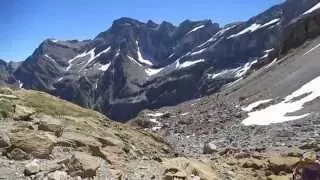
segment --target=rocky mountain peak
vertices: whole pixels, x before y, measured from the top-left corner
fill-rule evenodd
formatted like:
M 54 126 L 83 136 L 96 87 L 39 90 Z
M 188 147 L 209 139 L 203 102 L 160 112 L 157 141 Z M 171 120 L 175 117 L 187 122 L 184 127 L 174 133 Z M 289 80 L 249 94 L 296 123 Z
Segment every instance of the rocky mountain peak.
M 275 6 L 257 15 L 245 22 L 237 22 L 222 27 L 208 19 L 197 21 L 186 20 L 177 26 L 165 21 L 159 25 L 151 20 L 144 22 L 127 17 L 120 18 L 114 21 L 109 29 L 99 34 L 94 40 L 84 41 L 61 41 L 50 39 L 43 42 L 35 51 L 14 73 L 15 77 L 23 83 L 25 88 L 44 90 L 51 93 L 84 106 L 98 109 L 115 120 L 124 121 L 135 116 L 141 110 L 147 108 L 156 108 L 168 105 L 173 105 L 192 98 L 199 97 L 218 91 L 227 83 L 243 78 L 252 71 L 253 67 L 260 67 L 275 58 L 280 48 L 284 30 L 288 24 L 284 19 L 289 17 L 289 20 L 300 17 L 303 13 L 314 6 L 317 1 L 311 0 L 309 1 L 290 1 Z M 291 7 L 299 9 L 300 15 L 295 12 L 287 10 Z
M 128 17 L 122 17 L 113 21 L 113 25 L 120 25 L 125 26 L 136 25 L 136 26 L 139 25 L 145 24 L 143 23 L 138 20 Z
M 159 26 L 158 24 L 151 20 L 148 20 L 147 24 L 146 22 L 147 27 L 151 28 L 155 28 Z
M 6 65 L 6 61 L 5 61 L 1 59 L 0 60 L 0 64 L 1 66 L 5 66 Z

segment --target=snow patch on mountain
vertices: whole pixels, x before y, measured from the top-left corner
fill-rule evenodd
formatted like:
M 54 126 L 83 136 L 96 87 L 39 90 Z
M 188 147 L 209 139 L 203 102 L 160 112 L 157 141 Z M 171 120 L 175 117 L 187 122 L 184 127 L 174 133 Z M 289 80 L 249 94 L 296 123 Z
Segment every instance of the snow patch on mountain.
M 193 32 L 198 31 L 200 29 L 204 28 L 205 26 L 206 25 L 202 25 L 198 26 L 194 28 L 186 34 L 189 34 Z
M 69 60 L 68 59 L 68 64 L 69 64 L 67 68 L 66 67 L 66 71 L 69 71 L 72 67 L 74 61 L 80 58 L 86 57 L 89 53 L 87 52 L 83 52 L 85 53 L 82 53 Z
M 95 51 L 94 53 L 95 49 L 94 47 L 93 49 L 88 52 L 88 54 L 90 57 L 87 61 L 85 65 L 83 66 L 82 67 L 80 70 L 85 69 L 83 68 L 87 67 L 87 65 L 88 65 L 98 56 L 95 56 Z
M 236 26 L 237 25 L 232 25 L 234 26 L 231 26 L 227 28 L 222 29 L 215 34 L 209 39 L 205 42 L 198 46 L 198 48 L 200 48 L 210 43 L 211 42 L 212 42 L 216 41 L 219 36 L 221 36 Z
M 143 66 L 137 61 L 137 60 L 132 57 L 128 55 L 127 57 L 130 59 L 128 60 L 130 60 L 134 63 L 141 67 Z
M 236 28 L 236 25 L 232 25 L 232 26 L 222 29 L 215 34 L 214 36 L 220 36 L 224 34 L 228 31 L 234 28 L 235 26 Z
M 101 66 L 102 67 L 97 68 L 101 71 L 105 71 L 108 70 L 111 64 L 111 62 L 110 62 L 106 64 Z
M 273 49 L 275 48 L 272 48 L 264 51 L 265 53 L 269 53 L 275 50 Z
M 215 79 L 223 76 L 227 74 L 232 73 L 236 70 L 234 69 L 230 69 L 232 70 L 224 70 L 218 73 L 210 74 L 208 74 L 208 78 L 211 79 Z
M 316 49 L 320 47 L 320 44 L 316 45 L 316 46 L 312 48 L 308 51 L 305 53 L 304 53 L 303 57 L 304 56 L 310 53 Z
M 140 49 L 138 41 L 136 41 L 137 49 L 138 61 L 143 64 L 145 64 L 151 66 L 153 65 L 152 61 L 144 58 L 140 50 Z
M 190 114 L 190 112 L 188 112 L 180 114 L 180 116 L 186 116 Z
M 175 54 L 173 53 L 168 56 L 169 59 L 173 57 Z
M 108 53 L 111 49 L 110 45 L 109 47 L 105 49 L 97 54 L 95 54 L 95 49 L 97 48 L 94 48 L 89 51 L 87 51 L 83 53 L 76 56 L 68 61 L 69 66 L 66 69 L 66 71 L 70 70 L 72 68 L 73 64 L 73 62 L 80 58 L 85 58 L 83 57 L 89 56 L 89 58 L 85 64 L 84 64 L 80 70 L 83 70 L 85 68 L 92 62 L 97 58 L 101 56 L 103 54 Z
M 276 18 L 278 19 L 274 19 L 262 25 L 261 25 L 260 29 L 263 28 L 264 28 L 277 23 L 280 22 L 280 18 Z
M 97 58 L 103 54 L 108 53 L 111 49 L 110 45 L 109 47 L 97 54 L 94 58 Z
M 314 6 L 302 14 L 305 15 L 311 13 L 314 11 L 319 9 L 320 7 L 320 2 L 318 3 Z
M 256 64 L 258 61 L 256 60 L 249 62 L 244 65 L 244 66 L 237 69 L 236 68 L 236 73 L 235 77 L 239 78 L 242 77 L 251 69 L 252 65 Z
M 181 64 L 180 63 L 179 59 L 176 64 L 176 69 L 180 69 L 192 66 L 194 65 L 205 61 L 204 59 L 199 59 L 201 60 L 191 61 L 186 61 Z
M 196 55 L 201 54 L 208 49 L 206 48 L 199 50 L 190 54 L 193 56 Z
M 20 89 L 23 88 L 23 84 L 19 79 L 18 81 L 19 87 Z
M 63 77 L 61 77 L 56 81 L 59 82 L 63 80 Z
M 278 59 L 276 57 L 273 61 L 266 66 L 265 67 L 266 69 L 271 67 L 275 64 Z
M 51 42 L 56 43 L 60 41 L 56 39 L 50 39 Z
M 248 27 L 236 34 L 231 35 L 227 38 L 229 39 L 239 36 L 243 34 L 245 34 L 249 32 L 253 32 L 259 29 L 261 25 L 259 24 L 254 23 L 253 25 L 252 23 L 252 25 Z
M 258 61 L 256 60 L 254 61 L 252 61 L 245 64 L 236 68 L 228 69 L 223 70 L 219 72 L 211 74 L 209 72 L 208 77 L 210 79 L 216 79 L 221 77 L 230 76 L 238 78 L 244 77 L 243 76 L 251 69 L 252 65 L 256 64 Z
M 280 20 L 280 18 L 276 18 L 278 19 L 274 19 L 262 25 L 260 24 L 255 23 L 248 27 L 236 34 L 231 35 L 227 38 L 229 39 L 240 36 L 241 35 L 248 33 L 251 33 L 255 31 L 269 26 L 279 22 Z
M 147 116 L 152 117 L 160 117 L 164 115 L 164 113 L 158 112 L 156 113 L 151 113 L 147 114 Z
M 145 69 L 145 71 L 148 76 L 152 76 L 157 74 L 161 72 L 164 68 L 154 69 L 150 68 L 146 68 L 148 69 Z
M 54 59 L 50 56 L 47 54 L 43 55 L 51 61 L 55 63 L 56 63 L 55 59 Z
M 288 121 L 297 120 L 305 117 L 309 115 L 309 113 L 297 116 L 290 116 L 287 114 L 296 112 L 303 109 L 305 103 L 307 103 L 319 97 L 320 97 L 320 91 L 319 86 L 320 80 L 320 76 L 315 78 L 302 86 L 302 87 L 290 94 L 284 100 L 277 104 L 273 105 L 261 110 L 249 113 L 249 117 L 245 119 L 242 123 L 246 125 L 269 125 L 273 123 L 280 123 Z

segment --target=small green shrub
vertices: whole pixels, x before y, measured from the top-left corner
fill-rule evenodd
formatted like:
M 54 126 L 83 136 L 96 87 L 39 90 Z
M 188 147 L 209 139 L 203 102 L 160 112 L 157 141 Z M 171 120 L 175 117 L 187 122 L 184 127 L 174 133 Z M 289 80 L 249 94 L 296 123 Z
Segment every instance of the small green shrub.
M 14 110 L 13 103 L 8 100 L 0 99 L 0 118 L 7 118 L 11 116 Z

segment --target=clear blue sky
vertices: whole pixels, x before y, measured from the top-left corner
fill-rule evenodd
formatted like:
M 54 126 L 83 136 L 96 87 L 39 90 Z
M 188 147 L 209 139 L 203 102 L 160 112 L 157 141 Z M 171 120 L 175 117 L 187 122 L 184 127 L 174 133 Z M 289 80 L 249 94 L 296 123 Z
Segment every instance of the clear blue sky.
M 209 19 L 220 24 L 224 24 L 236 21 L 243 21 L 259 13 L 275 4 L 279 3 L 284 0 L 180 0 L 1 0 L 0 11 L 0 59 L 9 60 L 23 60 L 30 55 L 34 50 L 44 39 L 53 38 L 65 40 L 70 39 L 90 39 L 94 37 L 99 33 L 109 28 L 113 20 L 122 17 L 131 17 L 143 21 L 150 19 L 156 22 L 160 22 L 164 20 L 177 24 L 186 19 L 196 20 Z

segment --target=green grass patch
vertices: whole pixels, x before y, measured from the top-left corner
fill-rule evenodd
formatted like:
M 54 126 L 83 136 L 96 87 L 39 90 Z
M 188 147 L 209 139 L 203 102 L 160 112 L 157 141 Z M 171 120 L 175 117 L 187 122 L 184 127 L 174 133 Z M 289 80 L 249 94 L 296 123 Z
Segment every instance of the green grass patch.
M 14 110 L 14 106 L 12 102 L 8 100 L 4 99 L 0 99 L 0 119 L 7 118 L 11 117 Z

